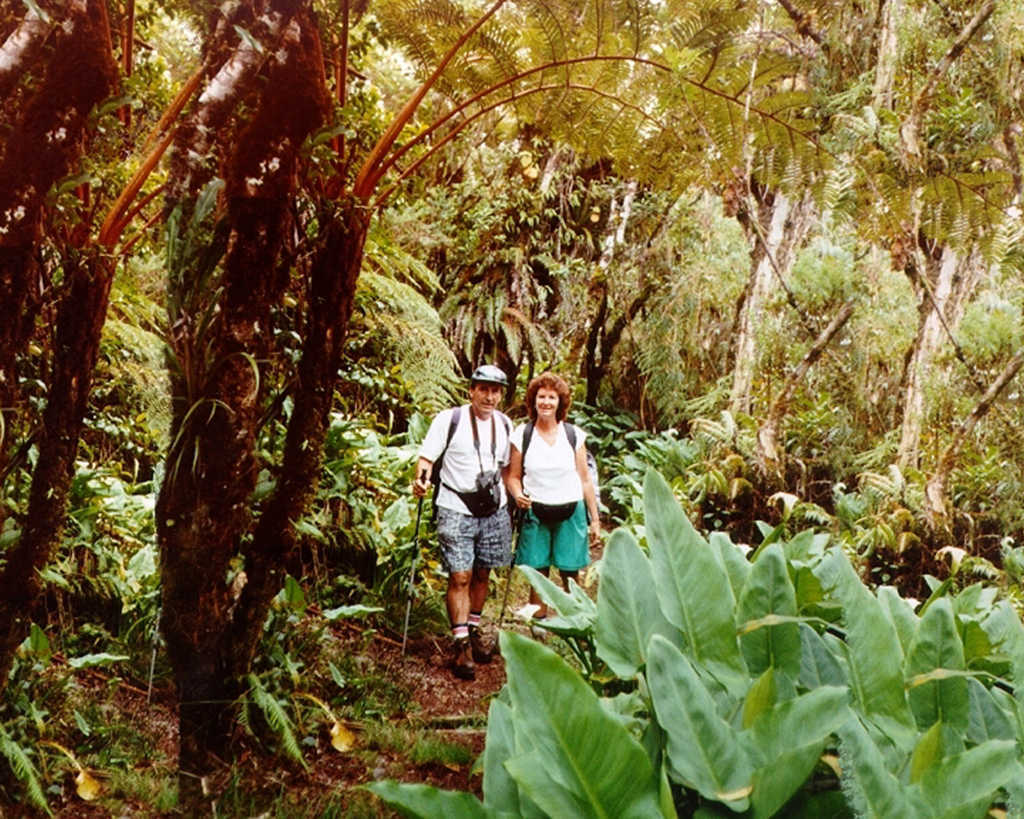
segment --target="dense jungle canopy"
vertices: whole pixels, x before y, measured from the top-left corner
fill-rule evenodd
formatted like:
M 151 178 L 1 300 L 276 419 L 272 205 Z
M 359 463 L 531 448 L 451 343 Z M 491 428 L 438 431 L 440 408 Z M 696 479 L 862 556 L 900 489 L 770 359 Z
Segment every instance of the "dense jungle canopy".
M 971 816 L 1024 809 L 1024 478 L 1019 370 L 1024 362 L 1024 105 L 1024 6 L 1010 0 L 238 0 L 0 0 L 0 803 L 17 815 L 379 815 L 784 815 Z M 509 375 L 505 409 L 520 418 L 526 381 L 549 368 L 573 383 L 573 420 L 586 430 L 600 470 L 606 544 L 587 583 L 566 593 L 535 573 L 516 573 L 515 592 L 533 583 L 556 610 L 545 644 L 520 627 L 501 634 L 503 669 L 482 696 L 480 765 L 461 782 L 397 775 L 378 760 L 308 781 L 297 797 L 266 770 L 302 771 L 382 738 L 408 705 L 385 705 L 366 663 L 397 641 L 412 572 L 414 646 L 429 658 L 429 635 L 443 632 L 443 574 L 409 488 L 417 446 L 433 413 L 464 399 L 467 373 L 486 360 Z M 171 741 L 144 788 L 132 779 L 148 741 L 114 729 L 115 696 L 146 692 L 124 724 L 152 719 L 151 702 L 166 704 Z

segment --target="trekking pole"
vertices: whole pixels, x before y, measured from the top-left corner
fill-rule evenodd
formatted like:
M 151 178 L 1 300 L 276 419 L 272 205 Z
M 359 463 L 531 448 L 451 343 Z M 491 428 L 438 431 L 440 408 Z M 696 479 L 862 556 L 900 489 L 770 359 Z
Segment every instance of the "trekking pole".
M 512 537 L 514 545 L 508 571 L 507 574 L 498 624 L 498 631 L 502 629 L 504 615 L 506 610 L 511 578 L 514 568 L 518 551 L 518 535 L 521 528 L 524 513 L 522 509 L 517 507 L 514 513 L 514 520 Z
M 407 638 L 413 591 L 416 567 L 419 551 L 419 533 L 424 497 L 421 496 L 418 503 L 414 539 L 413 543 L 414 549 L 413 559 L 410 574 L 404 623 L 401 654 L 404 656 L 406 651 Z

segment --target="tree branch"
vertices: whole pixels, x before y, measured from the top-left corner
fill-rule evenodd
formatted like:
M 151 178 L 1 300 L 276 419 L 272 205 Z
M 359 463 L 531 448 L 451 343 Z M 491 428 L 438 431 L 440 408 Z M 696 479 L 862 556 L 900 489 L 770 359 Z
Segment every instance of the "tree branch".
M 828 50 L 828 45 L 823 36 L 812 27 L 813 18 L 813 14 L 801 12 L 790 0 L 778 0 L 780 6 L 784 9 L 794 22 L 798 33 L 811 39 L 826 51 Z
M 938 83 L 966 47 L 970 40 L 993 13 L 997 0 L 986 0 L 941 59 L 931 71 L 924 85 L 913 102 L 910 115 L 900 130 L 906 155 L 920 156 L 920 147 L 918 139 L 921 118 L 929 100 Z
M 802 381 L 811 367 L 820 357 L 832 339 L 851 317 L 854 311 L 853 301 L 844 304 L 830 323 L 818 336 L 798 366 L 791 372 L 784 385 L 782 390 L 772 405 L 766 419 L 758 431 L 758 459 L 763 473 L 767 475 L 777 471 L 780 460 L 777 444 L 777 435 L 780 422 L 787 409 L 798 384 Z

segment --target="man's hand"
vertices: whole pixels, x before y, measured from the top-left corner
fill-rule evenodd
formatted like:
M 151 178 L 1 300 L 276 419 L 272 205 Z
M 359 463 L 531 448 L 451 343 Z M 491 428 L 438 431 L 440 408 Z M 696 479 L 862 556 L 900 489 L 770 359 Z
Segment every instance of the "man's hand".
M 415 497 L 424 497 L 427 493 L 430 487 L 430 477 L 428 472 L 423 471 L 418 474 L 412 485 L 412 492 Z
M 532 501 L 529 495 L 523 492 L 515 497 L 515 502 L 520 509 L 526 510 L 531 507 Z

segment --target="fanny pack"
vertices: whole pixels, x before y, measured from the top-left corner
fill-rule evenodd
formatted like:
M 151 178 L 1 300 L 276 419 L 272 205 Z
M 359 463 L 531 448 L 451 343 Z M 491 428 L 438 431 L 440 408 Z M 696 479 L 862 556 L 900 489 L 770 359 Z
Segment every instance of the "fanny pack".
M 492 515 L 499 509 L 501 501 L 501 493 L 499 483 L 499 474 L 496 470 L 477 474 L 475 490 L 465 492 L 454 490 L 474 517 L 488 517 Z
M 530 508 L 538 519 L 543 522 L 548 523 L 560 522 L 566 520 L 572 516 L 578 505 L 579 501 L 575 501 L 563 504 L 546 504 L 535 501 L 531 503 Z

